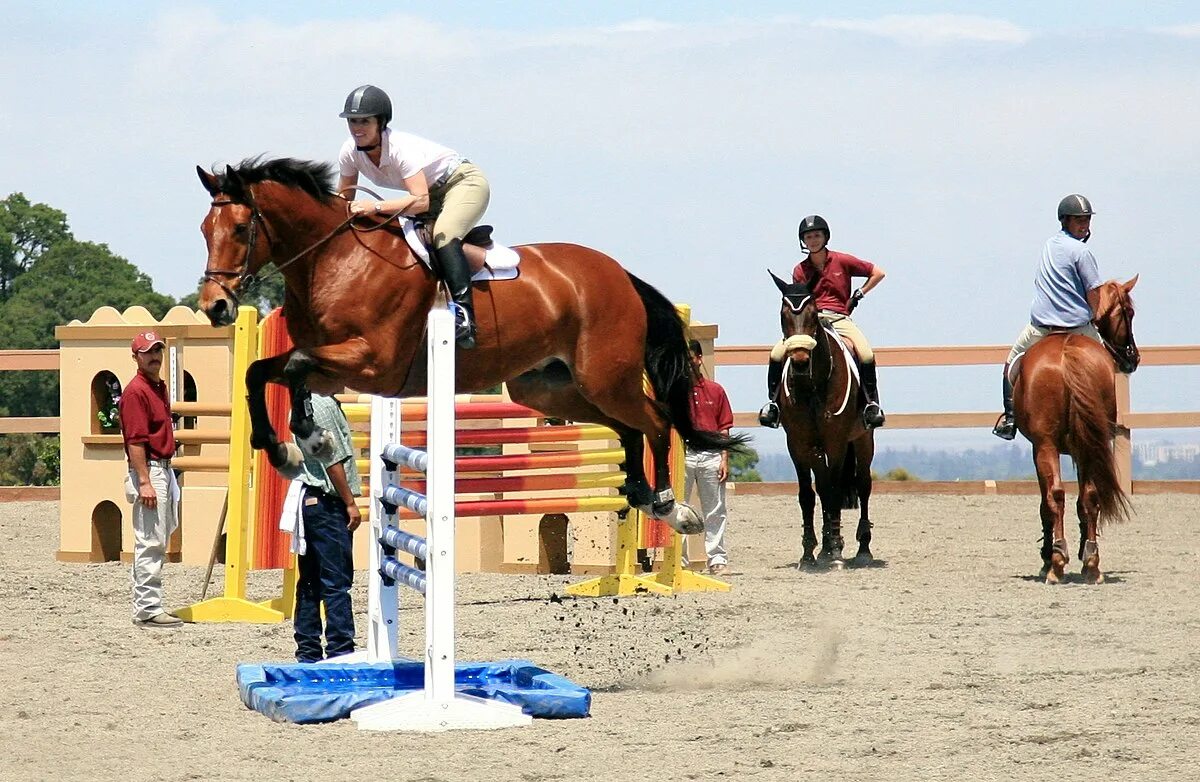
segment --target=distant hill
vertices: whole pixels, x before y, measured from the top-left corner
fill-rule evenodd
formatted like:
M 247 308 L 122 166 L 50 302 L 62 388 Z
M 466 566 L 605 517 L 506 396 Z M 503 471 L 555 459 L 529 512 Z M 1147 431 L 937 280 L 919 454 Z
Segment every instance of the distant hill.
M 903 468 L 920 480 L 1006 480 L 1035 478 L 1030 444 L 1022 441 L 986 449 L 931 449 L 915 447 L 903 449 L 883 449 L 876 454 L 872 468 L 876 474 L 883 474 L 895 468 Z M 1133 470 L 1135 479 L 1200 479 L 1200 459 L 1163 461 L 1146 464 L 1135 453 Z M 790 458 L 786 453 L 759 453 L 758 469 L 764 481 L 794 481 L 795 475 Z M 1074 470 L 1069 458 L 1063 458 L 1064 476 L 1074 480 Z

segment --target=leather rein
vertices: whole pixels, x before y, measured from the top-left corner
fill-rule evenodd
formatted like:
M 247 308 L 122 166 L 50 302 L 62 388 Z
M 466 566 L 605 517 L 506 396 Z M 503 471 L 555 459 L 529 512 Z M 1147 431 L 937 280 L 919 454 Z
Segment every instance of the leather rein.
M 232 301 L 235 309 L 241 305 L 239 292 L 248 292 L 269 276 L 277 273 L 328 241 L 348 226 L 357 231 L 368 232 L 378 230 L 392 221 L 400 218 L 401 214 L 396 212 L 370 226 L 357 226 L 352 223 L 359 215 L 349 215 L 325 235 L 285 261 L 273 264 L 275 268 L 257 276 L 249 271 L 254 252 L 260 224 L 269 244 L 275 243 L 250 190 L 247 188 L 245 202 L 232 199 L 215 197 L 211 203 L 212 207 L 235 205 L 246 205 L 251 209 L 246 252 L 239 270 L 216 269 L 206 268 L 202 280 L 216 284 Z M 355 185 L 346 190 L 361 190 L 379 200 L 381 196 L 366 188 Z M 344 197 L 342 191 L 336 195 Z M 347 213 L 350 208 L 347 200 Z

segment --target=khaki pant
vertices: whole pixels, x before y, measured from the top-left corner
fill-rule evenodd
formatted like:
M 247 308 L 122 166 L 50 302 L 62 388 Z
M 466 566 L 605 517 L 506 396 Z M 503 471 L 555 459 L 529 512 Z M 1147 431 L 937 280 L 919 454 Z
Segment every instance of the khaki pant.
M 161 573 L 166 556 L 168 542 L 177 525 L 175 494 L 171 489 L 174 478 L 169 467 L 155 460 L 148 465 L 150 480 L 157 496 L 157 508 L 149 509 L 139 501 L 137 475 L 130 469 L 125 481 L 126 499 L 133 504 L 132 524 L 134 535 L 134 555 L 131 573 L 134 611 L 134 620 L 146 620 L 164 611 Z
M 849 316 L 829 311 L 820 311 L 819 316 L 822 323 L 828 326 L 841 336 L 849 341 L 853 346 L 861 363 L 870 363 L 874 361 L 874 353 L 865 336 Z
M 707 566 L 728 565 L 728 555 L 725 543 L 726 519 L 726 483 L 718 479 L 722 457 L 722 453 L 699 452 L 688 449 L 685 453 L 685 480 L 684 499 L 690 497 L 693 487 L 698 491 L 705 528 L 705 543 Z
M 1014 344 L 1006 361 L 1009 371 L 1010 378 L 1014 379 L 1018 373 L 1017 365 L 1024 354 L 1035 344 L 1046 336 L 1057 331 L 1063 331 L 1074 334 L 1081 334 L 1102 342 L 1101 338 L 1092 323 L 1090 322 L 1072 329 L 1054 329 L 1038 326 L 1031 323 L 1027 325 L 1020 334 Z
M 458 166 L 444 184 L 430 190 L 430 211 L 437 216 L 434 223 L 432 241 L 436 250 L 442 248 L 452 239 L 462 239 L 482 218 L 490 199 L 490 185 L 481 171 L 473 163 L 465 162 Z

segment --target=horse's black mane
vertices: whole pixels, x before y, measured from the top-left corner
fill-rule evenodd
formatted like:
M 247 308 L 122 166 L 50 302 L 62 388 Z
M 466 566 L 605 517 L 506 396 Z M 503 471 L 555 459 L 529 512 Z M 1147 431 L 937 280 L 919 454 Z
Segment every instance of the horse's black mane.
M 244 200 L 246 196 L 246 186 L 267 181 L 273 181 L 289 187 L 300 189 L 322 202 L 335 195 L 332 164 L 313 161 L 304 161 L 291 158 L 280 158 L 264 160 L 262 155 L 244 160 L 235 166 L 227 166 L 223 172 L 214 170 L 220 190 L 236 200 Z

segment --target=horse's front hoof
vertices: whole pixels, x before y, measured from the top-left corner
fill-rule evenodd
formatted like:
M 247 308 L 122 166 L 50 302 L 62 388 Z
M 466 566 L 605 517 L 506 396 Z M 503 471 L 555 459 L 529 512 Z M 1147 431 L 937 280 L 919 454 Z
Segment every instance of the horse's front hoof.
M 304 456 L 299 447 L 290 442 L 279 443 L 271 453 L 270 463 L 283 478 L 290 481 L 295 479 L 303 473 Z
M 1051 562 L 1043 569 L 1046 584 L 1059 584 L 1063 582 L 1066 562 L 1064 558 L 1057 553 L 1052 555 Z
M 873 556 L 869 550 L 860 550 L 851 561 L 851 567 L 866 567 L 871 565 L 874 560 Z
M 300 448 L 305 455 L 315 458 L 323 462 L 327 461 L 332 457 L 334 444 L 332 436 L 326 429 L 316 428 L 308 437 L 298 438 Z
M 1089 563 L 1082 568 L 1082 573 L 1085 583 L 1091 585 L 1097 585 L 1103 583 L 1104 576 L 1098 565 Z

